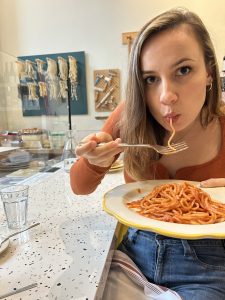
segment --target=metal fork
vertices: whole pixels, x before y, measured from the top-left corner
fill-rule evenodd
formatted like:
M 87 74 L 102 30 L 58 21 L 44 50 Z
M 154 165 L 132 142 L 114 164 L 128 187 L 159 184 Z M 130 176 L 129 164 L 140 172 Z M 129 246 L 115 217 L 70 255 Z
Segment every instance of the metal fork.
M 36 283 L 32 284 L 31 284 L 21 288 L 19 288 L 15 290 L 8 292 L 5 294 L 0 296 L 0 299 L 3 299 L 16 294 L 30 289 L 33 288 L 37 287 L 39 285 Z M 20 299 L 22 299 L 21 297 Z
M 119 143 L 118 146 L 121 147 L 137 147 L 150 148 L 163 155 L 177 154 L 176 153 L 186 150 L 187 148 L 188 150 L 188 145 L 184 141 L 179 143 L 173 144 L 172 143 L 170 148 L 170 146 L 162 146 L 157 144 L 153 145 L 147 144 L 135 144 Z M 97 144 L 97 148 L 98 147 L 105 145 L 107 143 L 101 143 Z M 81 142 L 77 145 L 81 146 L 85 144 L 87 142 Z
M 30 229 L 38 225 L 40 225 L 40 223 L 35 223 L 30 226 L 24 229 L 13 233 L 9 235 L 2 240 L 0 242 L 0 246 L 1 248 L 2 244 L 10 238 L 14 236 Z
M 173 154 L 186 150 L 188 147 L 189 146 L 185 143 L 187 142 L 179 142 L 181 143 L 171 144 L 171 148 L 170 146 L 162 146 L 157 144 L 153 145 L 149 144 L 133 144 L 121 143 L 117 145 L 120 147 L 138 147 L 149 148 L 154 150 L 159 153 L 163 155 L 168 155 Z M 100 145 L 102 144 L 97 144 Z

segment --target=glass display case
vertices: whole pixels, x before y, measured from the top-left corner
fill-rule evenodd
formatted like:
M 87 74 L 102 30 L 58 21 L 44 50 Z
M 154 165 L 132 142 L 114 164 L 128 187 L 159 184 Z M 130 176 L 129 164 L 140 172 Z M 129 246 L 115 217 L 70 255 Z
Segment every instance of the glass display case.
M 22 179 L 26 178 L 38 172 L 51 166 L 60 161 L 64 145 L 65 135 L 69 127 L 69 114 L 60 115 L 56 113 L 53 115 L 31 115 L 23 113 L 24 107 L 24 100 L 21 96 L 21 87 L 24 93 L 27 87 L 28 96 L 31 91 L 27 86 L 22 87 L 20 78 L 21 74 L 21 67 L 18 63 L 18 59 L 6 53 L 0 52 L 0 141 L 0 183 L 10 181 Z M 28 97 L 26 109 L 38 107 L 39 103 L 39 98 L 33 99 Z M 29 66 L 25 64 L 24 75 L 28 74 L 29 70 L 26 70 Z M 38 86 L 36 86 L 35 95 L 39 93 Z M 47 93 L 44 97 L 48 97 Z

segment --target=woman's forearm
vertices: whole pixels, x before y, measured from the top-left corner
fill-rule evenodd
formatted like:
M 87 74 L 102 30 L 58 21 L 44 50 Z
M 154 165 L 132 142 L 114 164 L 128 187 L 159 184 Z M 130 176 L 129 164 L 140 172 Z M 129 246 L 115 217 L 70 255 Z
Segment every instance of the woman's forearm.
M 109 168 L 106 168 L 90 165 L 86 159 L 82 158 L 80 158 L 72 167 L 70 171 L 70 181 L 71 187 L 74 193 L 80 195 L 84 195 L 92 193 L 97 187 L 101 182 Z

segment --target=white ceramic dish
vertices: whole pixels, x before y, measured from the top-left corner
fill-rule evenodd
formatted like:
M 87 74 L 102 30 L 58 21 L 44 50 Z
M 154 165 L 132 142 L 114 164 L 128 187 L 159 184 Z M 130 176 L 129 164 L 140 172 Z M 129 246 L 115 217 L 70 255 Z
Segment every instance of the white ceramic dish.
M 225 222 L 203 225 L 198 225 L 180 224 L 160 221 L 141 216 L 133 210 L 129 209 L 126 205 L 127 202 L 140 199 L 151 191 L 155 186 L 167 183 L 175 182 L 179 183 L 184 182 L 179 180 L 150 180 L 152 181 L 147 181 L 131 183 L 118 186 L 106 193 L 103 200 L 103 209 L 123 224 L 133 227 L 161 234 L 167 236 L 178 238 L 192 239 L 213 238 L 217 239 L 220 238 L 225 238 Z M 219 187 L 215 188 L 202 189 L 206 192 L 215 200 L 220 202 L 225 203 L 225 187 Z M 198 182 L 189 182 L 195 185 L 199 185 Z
M 122 160 L 118 160 L 116 161 L 112 164 L 111 169 L 115 169 L 123 167 L 123 165 L 124 165 Z
M 124 165 L 122 160 L 117 160 L 117 161 L 113 163 L 113 164 L 109 170 L 110 174 L 112 172 L 118 171 L 123 169 Z

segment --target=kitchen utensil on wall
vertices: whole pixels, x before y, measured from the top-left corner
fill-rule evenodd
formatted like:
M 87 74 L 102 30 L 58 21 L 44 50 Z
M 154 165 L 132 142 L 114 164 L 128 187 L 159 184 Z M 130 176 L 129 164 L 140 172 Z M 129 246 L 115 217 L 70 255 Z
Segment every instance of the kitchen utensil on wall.
M 119 69 L 106 69 L 104 70 L 95 70 L 94 73 L 94 90 L 95 110 L 96 112 L 113 111 L 116 107 L 120 101 L 120 73 Z

